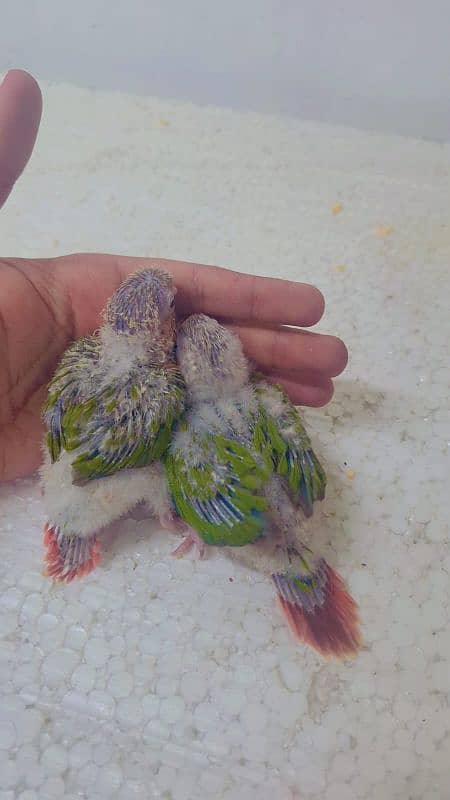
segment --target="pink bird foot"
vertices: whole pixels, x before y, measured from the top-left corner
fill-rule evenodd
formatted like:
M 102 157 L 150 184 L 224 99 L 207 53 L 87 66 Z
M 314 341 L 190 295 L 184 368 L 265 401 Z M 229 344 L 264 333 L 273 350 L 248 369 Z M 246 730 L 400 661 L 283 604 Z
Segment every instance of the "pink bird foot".
M 195 546 L 198 550 L 200 560 L 204 557 L 205 551 L 205 543 L 193 529 L 187 527 L 187 531 L 181 543 L 171 554 L 174 558 L 182 558 Z
M 184 534 L 188 531 L 188 527 L 181 518 L 169 511 L 170 512 L 165 512 L 159 516 L 159 521 L 162 528 L 169 531 Z

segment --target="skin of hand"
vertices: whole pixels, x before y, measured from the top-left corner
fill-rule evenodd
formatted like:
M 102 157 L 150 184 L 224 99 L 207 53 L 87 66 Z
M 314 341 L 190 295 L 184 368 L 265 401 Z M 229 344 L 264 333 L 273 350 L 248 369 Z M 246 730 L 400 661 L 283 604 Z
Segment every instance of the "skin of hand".
M 127 275 L 145 266 L 160 265 L 172 274 L 177 288 L 177 309 L 181 317 L 200 312 L 216 317 L 239 333 L 248 357 L 273 380 L 282 385 L 294 403 L 312 406 L 324 406 L 333 395 L 332 379 L 343 371 L 347 362 L 347 349 L 339 338 L 298 329 L 314 325 L 322 318 L 325 300 L 319 290 L 307 284 L 252 276 L 221 268 L 185 262 L 98 254 L 74 254 L 52 259 L 0 258 L 0 481 L 29 475 L 40 464 L 42 435 L 41 410 L 47 384 L 62 354 L 72 341 L 99 328 L 101 311 L 109 297 Z M 12 69 L 0 87 L 0 207 L 4 203 L 30 158 L 37 135 L 42 111 L 42 98 L 38 84 L 28 73 Z

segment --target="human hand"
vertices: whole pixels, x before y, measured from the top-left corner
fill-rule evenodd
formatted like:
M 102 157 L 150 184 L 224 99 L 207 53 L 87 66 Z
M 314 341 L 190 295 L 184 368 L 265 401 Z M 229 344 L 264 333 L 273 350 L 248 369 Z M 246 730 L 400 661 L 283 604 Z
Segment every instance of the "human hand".
M 181 316 L 203 311 L 224 321 L 239 332 L 248 356 L 271 378 L 282 384 L 295 403 L 319 407 L 330 401 L 333 391 L 332 379 L 346 367 L 347 353 L 344 343 L 334 337 L 283 327 L 287 325 L 308 327 L 318 322 L 323 314 L 325 300 L 317 289 L 306 284 L 250 276 L 224 269 L 185 262 L 94 254 L 74 254 L 52 259 L 32 259 L 0 258 L 0 479 L 10 479 L 28 474 L 39 465 L 42 428 L 40 413 L 48 382 L 62 353 L 73 340 L 91 332 L 99 326 L 101 311 L 107 299 L 127 275 L 144 266 L 160 265 L 173 275 L 177 290 L 177 309 Z M 31 155 L 41 116 L 41 93 L 34 79 L 19 70 L 9 73 L 0 89 L 0 206 L 4 202 Z

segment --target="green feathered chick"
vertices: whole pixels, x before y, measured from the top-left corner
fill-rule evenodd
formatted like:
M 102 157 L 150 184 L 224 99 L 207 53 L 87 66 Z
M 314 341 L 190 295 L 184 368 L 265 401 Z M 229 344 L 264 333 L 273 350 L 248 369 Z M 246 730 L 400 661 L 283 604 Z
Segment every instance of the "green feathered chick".
M 49 385 L 43 415 L 46 432 L 41 480 L 48 521 L 44 531 L 47 574 L 57 581 L 69 581 L 91 571 L 98 561 L 99 551 L 97 532 L 144 500 L 163 524 L 170 525 L 173 521 L 164 470 L 160 462 L 169 445 L 174 424 L 180 417 L 185 407 L 185 385 L 175 360 L 175 292 L 170 275 L 156 268 L 142 270 L 128 277 L 109 300 L 103 315 L 103 325 L 97 333 L 74 342 L 63 356 Z
M 282 610 L 297 638 L 308 643 L 325 656 L 346 657 L 354 655 L 360 643 L 356 605 L 348 593 L 341 579 L 322 558 L 314 558 L 308 549 L 297 544 L 298 508 L 307 516 L 312 515 L 314 503 L 325 498 L 326 475 L 315 454 L 299 414 L 280 387 L 271 385 L 261 375 L 250 376 L 249 367 L 238 336 L 206 315 L 192 315 L 180 327 L 177 338 L 177 361 L 187 387 L 188 409 L 180 422 L 164 461 L 174 509 L 191 529 L 175 553 L 181 556 L 195 544 L 203 555 L 205 545 L 239 547 L 258 542 L 274 525 L 281 542 L 280 551 L 284 569 L 271 574 Z

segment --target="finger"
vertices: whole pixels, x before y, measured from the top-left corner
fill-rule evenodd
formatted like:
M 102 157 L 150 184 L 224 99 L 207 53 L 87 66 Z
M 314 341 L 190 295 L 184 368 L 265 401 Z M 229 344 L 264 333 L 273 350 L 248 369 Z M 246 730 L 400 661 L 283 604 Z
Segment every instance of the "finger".
M 132 272 L 145 267 L 160 266 L 172 274 L 177 288 L 177 310 L 182 314 L 201 312 L 215 316 L 247 322 L 309 326 L 317 323 L 323 314 L 324 300 L 319 290 L 306 284 L 276 279 L 255 277 L 216 267 L 169 260 L 86 254 L 78 254 L 64 258 L 69 288 L 75 299 L 74 312 L 83 306 L 86 312 L 85 302 L 96 317 L 96 322 L 88 321 L 88 326 L 98 325 L 98 316 L 107 299 L 125 277 Z M 94 292 L 93 283 L 98 291 Z
M 320 381 L 315 384 L 311 384 L 307 382 L 303 383 L 301 377 L 298 382 L 283 375 L 269 374 L 265 375 L 271 383 L 275 383 L 282 387 L 289 397 L 292 403 L 296 405 L 301 405 L 313 407 L 321 407 L 329 403 L 332 398 L 334 392 L 334 388 L 331 379 L 326 378 Z
M 264 370 L 280 373 L 284 371 L 293 372 L 302 372 L 309 371 L 331 377 L 336 377 L 345 369 L 348 359 L 347 348 L 341 340 L 333 336 L 324 335 L 310 332 L 290 329 L 271 329 L 237 326 L 233 324 L 232 328 L 239 335 L 245 351 L 249 358 L 257 362 Z
M 279 324 L 307 326 L 316 324 L 324 313 L 324 298 L 318 289 L 308 284 L 272 278 L 264 278 L 214 267 L 172 261 L 172 269 L 179 292 L 178 300 L 180 313 L 195 313 L 200 312 L 229 319 L 267 324 Z
M 53 283 L 63 288 L 59 303 L 64 306 L 64 299 L 69 306 L 71 337 L 76 338 L 91 332 L 101 323 L 101 312 L 107 300 L 127 274 L 145 266 L 161 264 L 161 260 L 86 254 L 77 254 L 44 262 Z M 233 325 L 242 338 L 248 356 L 259 364 L 263 370 L 292 375 L 310 370 L 317 374 L 321 372 L 330 377 L 336 376 L 344 369 L 347 362 L 347 351 L 340 339 L 289 329 L 267 329 Z M 221 306 L 219 316 L 224 316 L 224 304 L 228 305 L 228 295 L 221 292 Z M 228 272 L 217 268 L 205 267 L 206 271 Z M 164 266 L 176 264 L 178 266 L 182 263 L 164 261 Z M 311 385 L 309 379 L 303 385 Z M 269 309 L 272 302 L 268 299 Z M 187 270 L 191 265 L 185 264 Z
M 42 96 L 38 85 L 32 76 L 20 70 L 11 70 L 6 76 L 0 88 L 0 208 L 4 203 L 31 156 L 38 130 L 42 111 Z

